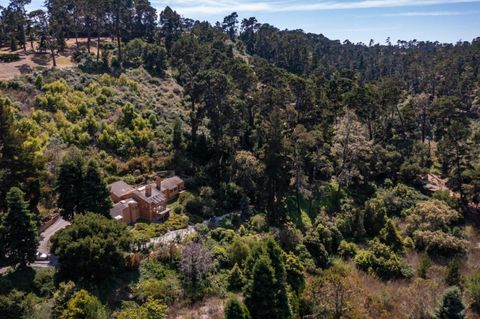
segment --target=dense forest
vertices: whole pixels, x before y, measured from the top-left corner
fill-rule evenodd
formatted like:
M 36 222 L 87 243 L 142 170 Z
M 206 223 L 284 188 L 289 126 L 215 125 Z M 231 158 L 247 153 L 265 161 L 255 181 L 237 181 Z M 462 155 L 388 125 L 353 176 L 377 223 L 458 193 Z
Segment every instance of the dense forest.
M 180 318 L 438 318 L 479 318 L 480 308 L 480 38 L 451 44 L 415 40 L 367 44 L 336 41 L 300 30 L 282 30 L 251 17 L 241 20 L 235 12 L 214 25 L 182 17 L 169 7 L 158 13 L 147 0 L 46 0 L 44 10 L 26 11 L 27 0 L 11 0 L 6 8 L 0 7 L 0 69 L 25 55 L 39 53 L 53 63 L 0 83 L 0 267 L 0 318 L 106 318 L 129 319 Z M 182 176 L 187 190 L 169 203 L 170 217 L 162 223 L 143 221 L 128 225 L 111 218 L 109 184 L 119 180 L 135 186 L 154 180 L 158 174 Z M 48 248 L 58 261 L 55 267 L 35 267 L 40 226 L 56 213 L 72 224 L 54 234 Z M 56 61 L 60 55 L 68 55 L 76 67 L 59 68 Z M 151 241 L 179 230 L 187 234 L 168 241 Z

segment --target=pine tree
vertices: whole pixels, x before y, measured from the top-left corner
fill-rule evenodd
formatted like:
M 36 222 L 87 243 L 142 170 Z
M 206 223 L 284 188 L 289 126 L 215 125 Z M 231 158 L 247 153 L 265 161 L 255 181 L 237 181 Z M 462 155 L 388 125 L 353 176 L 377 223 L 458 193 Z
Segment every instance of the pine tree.
M 99 165 L 95 160 L 92 160 L 88 163 L 82 185 L 83 189 L 82 193 L 81 206 L 83 210 L 100 214 L 108 218 L 110 217 L 110 210 L 112 206 L 109 191 L 107 185 L 100 172 Z
M 7 194 L 7 211 L 1 220 L 0 229 L 0 241 L 2 244 L 0 251 L 0 255 L 5 259 L 7 264 L 13 266 L 20 264 L 20 267 L 24 267 L 35 260 L 35 256 L 38 245 L 37 234 L 37 220 L 33 213 L 28 210 L 28 205 L 24 198 L 24 193 L 19 189 L 13 186 Z
M 60 172 L 57 180 L 56 189 L 58 196 L 58 206 L 61 210 L 60 212 L 63 217 L 68 220 L 72 220 L 75 214 L 84 211 L 81 206 L 82 195 L 83 191 L 83 171 L 84 161 L 80 153 L 76 150 L 74 150 L 65 158 L 60 167 Z
M 252 279 L 246 295 L 245 302 L 253 318 L 258 319 L 265 319 L 276 318 L 276 306 L 274 301 L 276 297 L 274 289 L 275 285 L 274 271 L 269 260 L 266 256 L 262 256 L 255 264 L 253 271 Z
M 241 291 L 245 283 L 245 278 L 242 271 L 241 270 L 237 263 L 236 262 L 234 266 L 231 270 L 228 277 L 228 286 L 229 290 L 234 291 Z
M 436 310 L 435 311 L 434 318 L 439 319 L 461 319 L 465 318 L 463 312 L 464 308 L 465 308 L 461 299 L 461 293 L 459 287 L 453 286 L 446 289 L 443 294 L 442 298 Z
M 252 318 L 249 312 L 247 307 L 242 303 L 236 299 L 230 299 L 227 303 L 226 307 L 225 308 L 225 319 L 250 319 Z
M 445 279 L 445 283 L 450 286 L 461 286 L 462 284 L 462 278 L 460 273 L 459 264 L 458 260 L 454 258 L 454 259 L 450 260 L 447 266 L 447 273 Z
M 287 319 L 292 317 L 292 313 L 288 297 L 287 286 L 287 275 L 285 267 L 284 257 L 283 252 L 278 244 L 271 238 L 267 243 L 267 253 L 271 261 L 271 263 L 274 269 L 275 282 L 273 287 L 276 294 L 275 298 L 273 301 L 275 305 L 277 318 L 283 318 Z
M 379 235 L 381 242 L 387 245 L 393 249 L 394 251 L 398 252 L 403 250 L 403 241 L 395 225 L 391 219 L 388 219 L 383 229 L 381 230 Z

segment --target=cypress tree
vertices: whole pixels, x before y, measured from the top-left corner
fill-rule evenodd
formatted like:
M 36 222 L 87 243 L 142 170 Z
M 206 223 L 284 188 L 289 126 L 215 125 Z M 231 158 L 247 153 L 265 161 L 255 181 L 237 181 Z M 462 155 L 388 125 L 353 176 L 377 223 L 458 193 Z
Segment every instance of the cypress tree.
M 33 213 L 28 209 L 28 205 L 24 198 L 24 193 L 19 189 L 13 186 L 7 194 L 7 209 L 6 213 L 1 220 L 0 229 L 0 242 L 2 243 L 0 256 L 5 259 L 7 264 L 13 266 L 20 264 L 20 267 L 24 267 L 35 260 L 35 256 L 38 245 L 37 234 L 37 220 Z
M 73 219 L 75 213 L 83 212 L 81 205 L 83 189 L 83 171 L 84 161 L 79 151 L 78 150 L 74 150 L 66 156 L 61 165 L 59 175 L 57 180 L 56 189 L 58 196 L 57 203 L 61 214 L 65 219 L 69 220 Z
M 236 299 L 230 299 L 227 304 L 225 308 L 225 319 L 250 319 L 252 318 L 246 306 L 242 303 Z
M 100 214 L 110 219 L 110 210 L 112 206 L 112 203 L 107 185 L 101 174 L 98 163 L 94 160 L 90 160 L 88 164 L 83 181 L 83 189 L 82 193 L 81 206 L 83 210 Z
M 464 307 L 463 303 L 461 299 L 461 293 L 459 287 L 453 286 L 446 289 L 443 294 L 442 298 L 436 310 L 435 311 L 434 318 L 439 319 L 461 319 L 465 318 L 463 313 Z
M 267 243 L 267 253 L 271 261 L 271 263 L 274 269 L 274 273 L 275 279 L 274 283 L 275 299 L 272 300 L 275 304 L 276 312 L 276 318 L 283 318 L 287 319 L 292 317 L 292 313 L 288 297 L 287 286 L 287 276 L 286 272 L 283 252 L 277 243 L 271 238 Z
M 276 303 L 274 302 L 276 297 L 275 288 L 274 270 L 272 267 L 270 262 L 266 256 L 262 256 L 256 262 L 253 270 L 252 279 L 246 295 L 245 302 L 253 318 L 258 319 L 264 319 L 277 318 Z
M 228 286 L 229 290 L 234 291 L 241 291 L 245 283 L 245 278 L 240 268 L 236 262 L 234 266 L 231 270 L 228 277 Z
M 447 273 L 445 279 L 445 283 L 450 286 L 461 286 L 462 284 L 462 276 L 460 273 L 459 264 L 458 260 L 454 258 L 454 259 L 450 260 L 447 267 Z
M 384 227 L 380 232 L 379 236 L 381 242 L 387 245 L 395 251 L 398 252 L 403 250 L 403 241 L 395 225 L 391 219 L 388 219 Z

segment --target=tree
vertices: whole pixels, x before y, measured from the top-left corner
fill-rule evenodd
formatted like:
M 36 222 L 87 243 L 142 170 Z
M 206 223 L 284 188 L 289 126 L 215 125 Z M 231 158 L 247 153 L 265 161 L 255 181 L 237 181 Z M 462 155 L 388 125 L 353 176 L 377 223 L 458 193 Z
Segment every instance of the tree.
M 11 100 L 0 96 L 0 210 L 6 208 L 6 193 L 13 187 L 19 187 L 30 190 L 26 195 L 28 197 L 30 210 L 35 211 L 39 200 L 38 193 L 33 186 L 31 182 L 37 182 L 43 166 L 42 158 L 35 157 L 35 151 L 29 148 L 25 142 L 25 137 L 18 128 L 18 123 L 15 119 L 17 115 L 16 110 Z
M 249 312 L 247 307 L 242 303 L 236 299 L 232 297 L 227 303 L 225 307 L 225 319 L 250 319 L 252 318 Z
M 366 176 L 366 165 L 369 159 L 372 142 L 368 138 L 368 133 L 365 127 L 358 120 L 355 114 L 348 109 L 335 127 L 335 131 L 333 139 L 333 152 L 337 162 L 337 166 L 336 177 L 340 186 L 347 187 L 353 184 L 363 181 Z
M 275 293 L 275 299 L 271 302 L 274 302 L 276 310 L 275 316 L 279 318 L 283 318 L 287 319 L 292 317 L 292 312 L 287 291 L 287 275 L 285 267 L 285 258 L 284 253 L 278 244 L 272 239 L 268 239 L 266 246 L 266 252 L 271 262 L 272 266 L 274 270 L 275 279 L 273 289 Z
M 224 18 L 222 26 L 224 32 L 226 32 L 231 40 L 234 41 L 236 36 L 238 20 L 237 21 L 238 15 L 236 12 L 234 12 Z
M 477 270 L 471 275 L 467 278 L 466 283 L 466 288 L 467 294 L 472 304 L 472 308 L 478 313 L 480 309 L 480 271 Z
M 275 285 L 274 271 L 270 262 L 267 257 L 263 256 L 254 264 L 252 279 L 246 293 L 245 302 L 253 318 L 258 319 L 262 319 L 275 318 L 277 312 L 276 305 L 276 298 L 274 289 Z
M 53 296 L 53 300 L 52 317 L 54 319 L 60 319 L 63 312 L 66 308 L 69 300 L 73 297 L 76 291 L 75 283 L 71 281 L 66 282 L 61 282 L 58 288 L 55 292 Z
M 56 184 L 56 191 L 58 194 L 58 200 L 57 200 L 61 215 L 67 220 L 71 220 L 76 213 L 82 213 L 84 210 L 82 206 L 83 190 L 84 192 L 83 181 L 83 176 L 84 158 L 78 150 L 73 150 L 65 156 L 61 165 L 60 164 L 60 169 Z M 89 205 L 96 204 L 94 202 Z
M 243 275 L 242 271 L 238 265 L 239 264 L 235 263 L 234 267 L 231 269 L 228 278 L 228 286 L 229 290 L 234 291 L 241 291 L 243 287 L 245 284 L 245 278 Z
M 98 214 L 92 213 L 87 213 L 83 215 L 76 215 L 73 220 L 72 225 L 56 233 L 52 239 L 52 245 L 51 249 L 52 253 L 58 256 L 60 264 L 60 272 L 63 277 L 75 279 L 100 279 L 115 273 L 124 269 L 125 265 L 125 254 L 130 250 L 130 239 L 125 225 L 121 222 L 109 219 Z
M 167 318 L 166 311 L 167 313 L 167 307 L 159 301 L 154 299 L 148 299 L 145 303 L 138 307 L 131 307 L 124 309 L 118 312 L 116 316 L 117 319 L 163 319 Z
M 349 269 L 341 264 L 334 266 L 323 272 L 318 276 L 309 281 L 304 294 L 305 303 L 310 306 L 312 317 L 317 318 L 355 318 L 354 304 L 353 300 L 355 295 L 360 291 L 360 284 L 353 279 L 349 277 Z
M 380 241 L 392 248 L 395 252 L 399 252 L 403 251 L 403 240 L 400 235 L 394 223 L 391 219 L 388 219 L 383 229 L 381 230 L 379 235 Z
M 182 257 L 180 263 L 180 269 L 184 276 L 186 281 L 187 286 L 193 293 L 197 290 L 202 287 L 203 282 L 212 269 L 213 265 L 212 255 L 210 251 L 204 246 L 200 243 L 192 242 L 185 246 L 182 253 Z
M 38 231 L 37 226 L 38 220 L 32 212 L 28 208 L 28 204 L 25 202 L 24 193 L 19 189 L 13 186 L 7 194 L 7 210 L 5 215 L 1 216 L 0 231 L 0 241 L 3 245 L 0 249 L 0 257 L 5 259 L 7 264 L 13 266 L 18 264 L 23 267 L 34 261 L 38 245 Z
M 112 206 L 112 203 L 107 185 L 102 175 L 101 175 L 98 163 L 94 160 L 90 160 L 87 166 L 85 174 L 82 180 L 82 196 L 80 204 L 83 210 L 103 215 L 104 216 L 110 219 L 110 210 Z
M 100 302 L 96 297 L 88 293 L 86 290 L 82 289 L 73 295 L 73 296 L 68 302 L 66 307 L 62 313 L 60 319 L 106 319 L 107 315 L 106 310 Z
M 182 30 L 181 23 L 181 19 L 179 15 L 168 6 L 160 13 L 160 18 L 159 23 L 162 37 L 165 39 L 165 47 L 168 53 L 170 54 L 171 49 L 174 42 L 179 39 Z
M 445 283 L 449 286 L 456 286 L 461 287 L 463 284 L 462 276 L 460 272 L 460 267 L 459 262 L 456 258 L 452 258 L 449 262 L 447 266 L 447 273 L 445 277 Z
M 461 293 L 459 287 L 453 286 L 446 289 L 445 290 L 441 299 L 434 313 L 434 317 L 437 319 L 461 319 L 465 318 L 463 312 L 465 307 L 464 306 L 461 297 Z

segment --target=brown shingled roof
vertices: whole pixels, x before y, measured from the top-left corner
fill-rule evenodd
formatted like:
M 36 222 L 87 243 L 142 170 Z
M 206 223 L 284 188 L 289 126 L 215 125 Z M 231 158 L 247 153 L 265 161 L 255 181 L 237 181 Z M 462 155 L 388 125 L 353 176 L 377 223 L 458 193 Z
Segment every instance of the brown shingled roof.
M 120 197 L 134 190 L 133 189 L 130 185 L 129 185 L 123 181 L 118 181 L 109 185 L 110 191 L 112 193 L 119 197 Z
M 169 189 L 169 190 L 173 189 L 182 183 L 183 181 L 180 177 L 176 176 L 172 176 L 174 177 L 167 178 L 161 181 L 161 186 L 162 190 L 165 189 Z

